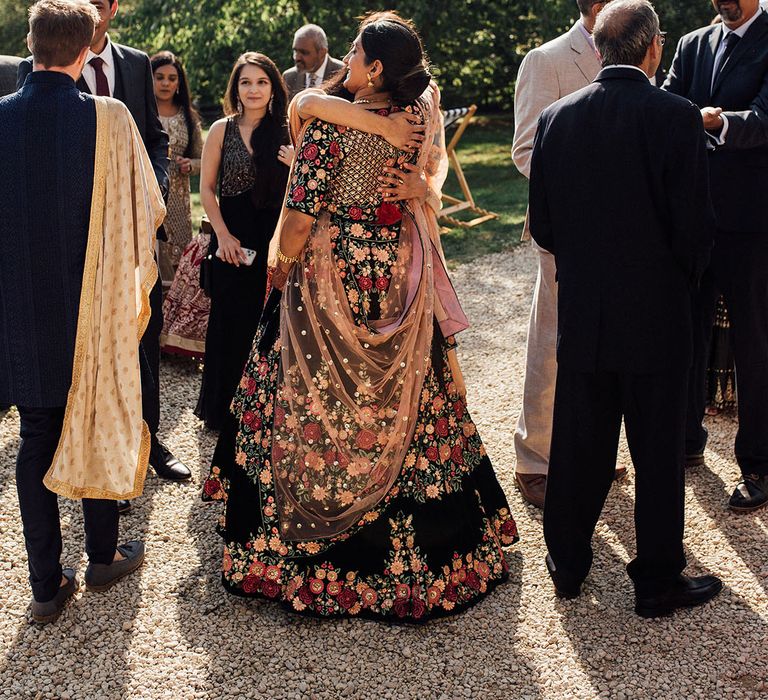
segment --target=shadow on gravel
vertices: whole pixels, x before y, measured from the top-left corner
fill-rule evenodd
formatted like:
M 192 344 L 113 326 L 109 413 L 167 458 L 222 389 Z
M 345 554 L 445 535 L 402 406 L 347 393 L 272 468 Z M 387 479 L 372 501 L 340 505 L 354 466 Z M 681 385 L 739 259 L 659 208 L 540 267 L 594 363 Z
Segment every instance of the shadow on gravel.
M 151 551 L 147 554 L 148 561 L 135 573 L 104 594 L 86 591 L 83 580 L 87 559 L 83 552 L 84 538 L 81 502 L 59 498 L 63 543 L 62 564 L 76 569 L 81 588 L 57 622 L 41 627 L 32 622 L 29 608 L 12 610 L 18 618 L 15 636 L 0 664 L 0 677 L 27 678 L 24 687 L 8 697 L 29 698 L 95 698 L 109 700 L 125 697 L 130 665 L 131 631 L 142 596 L 141 585 L 151 566 Z M 144 496 L 136 501 L 130 514 L 121 517 L 118 543 L 133 539 L 146 540 L 147 518 L 153 494 L 161 485 L 157 479 L 148 476 Z M 47 649 L 45 656 L 40 656 L 39 650 L 43 646 Z M 27 587 L 26 593 L 31 601 L 31 590 Z M 26 558 L 20 565 L 26 570 Z
M 768 594 L 768 558 L 764 532 L 768 522 L 765 509 L 751 513 L 734 513 L 727 508 L 727 501 L 736 483 L 726 484 L 720 476 L 706 467 L 699 467 L 691 472 L 687 481 L 702 509 L 717 521 L 719 531 L 724 534 L 730 545 L 753 575 L 765 594 Z
M 15 463 L 20 441 L 19 436 L 18 415 L 14 407 L 13 409 L 0 411 L 0 422 L 4 433 L 15 420 L 15 426 L 12 433 L 12 437 L 9 437 L 5 445 L 0 450 L 0 497 L 6 489 L 11 488 L 15 490 Z
M 346 698 L 456 697 L 470 684 L 474 697 L 509 697 L 513 685 L 516 697 L 541 698 L 538 675 L 516 649 L 516 628 L 520 615 L 520 586 L 523 558 L 519 550 L 509 555 L 510 582 L 499 587 L 486 599 L 460 616 L 433 621 L 423 626 L 392 625 L 366 620 L 320 620 L 291 614 L 278 605 L 259 600 L 246 600 L 228 595 L 220 584 L 221 540 L 214 530 L 221 503 L 193 505 L 188 523 L 190 540 L 197 544 L 200 566 L 179 586 L 178 617 L 188 648 L 207 653 L 207 680 L 194 684 L 190 690 L 215 697 Z
M 573 601 L 556 601 L 555 606 L 581 667 L 589 677 L 595 695 L 611 697 L 652 697 L 663 688 L 666 697 L 732 697 L 738 692 L 743 697 L 760 698 L 761 688 L 768 687 L 768 671 L 754 661 L 762 656 L 768 633 L 768 622 L 755 611 L 750 603 L 728 586 L 727 572 L 709 571 L 723 576 L 725 588 L 716 599 L 702 607 L 680 611 L 667 619 L 645 620 L 634 614 L 634 592 L 621 555 L 604 537 L 596 534 L 593 541 L 594 564 L 580 597 Z M 725 485 L 717 475 L 707 470 L 697 470 L 686 475 L 703 510 L 717 519 L 719 529 L 765 588 L 765 579 L 760 577 L 761 568 L 766 566 L 764 549 L 756 544 L 763 537 L 754 517 L 734 519 L 724 512 Z M 634 500 L 630 490 L 613 486 L 601 520 L 618 538 L 631 558 L 635 552 L 633 511 Z M 708 569 L 688 549 L 688 572 L 693 575 L 705 573 Z

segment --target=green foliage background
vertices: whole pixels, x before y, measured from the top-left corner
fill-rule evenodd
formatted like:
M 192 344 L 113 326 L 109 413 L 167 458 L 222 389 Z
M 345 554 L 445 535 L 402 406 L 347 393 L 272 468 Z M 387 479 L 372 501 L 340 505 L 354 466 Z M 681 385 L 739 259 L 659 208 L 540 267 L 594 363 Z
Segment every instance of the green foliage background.
M 513 103 L 515 78 L 520 61 L 528 50 L 566 30 L 578 14 L 575 0 L 394 0 L 379 6 L 367 0 L 138 0 L 120 0 L 120 12 L 112 28 L 115 39 L 151 53 L 162 48 L 175 51 L 185 63 L 195 95 L 203 107 L 218 107 L 233 60 L 245 50 L 257 50 L 270 55 L 283 70 L 291 65 L 291 38 L 296 28 L 309 20 L 325 27 L 333 56 L 342 57 L 354 35 L 357 17 L 371 9 L 395 9 L 414 20 L 420 28 L 448 107 L 476 103 L 487 110 L 509 110 Z M 682 34 L 708 22 L 714 14 L 709 0 L 658 0 L 655 4 L 670 38 L 665 62 L 671 61 L 676 41 Z M 26 3 L 22 0 L 0 0 L 0 54 L 25 55 Z

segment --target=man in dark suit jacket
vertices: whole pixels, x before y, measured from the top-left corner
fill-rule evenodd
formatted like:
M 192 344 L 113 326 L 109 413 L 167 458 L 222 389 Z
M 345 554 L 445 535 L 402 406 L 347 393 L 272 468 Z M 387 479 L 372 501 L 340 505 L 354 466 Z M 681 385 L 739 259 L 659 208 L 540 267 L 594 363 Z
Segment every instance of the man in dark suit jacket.
M 711 191 L 717 225 L 711 268 L 705 273 L 695 304 L 695 350 L 689 392 L 685 461 L 690 465 L 703 464 L 707 433 L 702 425 L 705 409 L 705 377 L 715 306 L 720 293 L 724 296 L 730 319 L 737 377 L 739 426 L 734 449 L 743 476 L 728 502 L 735 511 L 752 511 L 768 504 L 768 196 L 768 15 L 760 8 L 758 0 L 738 0 L 719 9 L 723 23 L 698 30 L 681 38 L 664 90 L 686 97 L 701 108 L 708 136 Z
M 293 50 L 293 55 L 295 66 L 285 71 L 283 75 L 291 99 L 299 92 L 310 87 L 318 87 L 338 72 L 344 69 L 344 64 L 329 55 L 327 38 L 323 29 L 317 25 L 309 24 L 300 28 L 294 35 Z
M 163 130 L 159 119 L 153 87 L 153 77 L 148 55 L 130 47 L 112 43 L 107 33 L 111 22 L 118 10 L 118 0 L 90 0 L 99 12 L 101 19 L 94 36 L 83 73 L 76 85 L 82 92 L 114 97 L 124 103 L 132 114 L 151 160 L 161 191 L 168 193 L 168 136 Z M 160 417 L 159 373 L 160 369 L 160 335 L 163 327 L 161 282 L 159 278 L 150 295 L 152 315 L 142 340 L 142 381 L 143 415 L 152 436 L 150 463 L 160 477 L 172 480 L 185 480 L 191 478 L 191 472 L 159 440 L 157 435 Z M 31 60 L 27 59 L 19 65 L 18 86 L 23 84 L 32 67 Z M 122 501 L 120 505 L 121 512 L 128 511 L 129 503 Z
M 0 97 L 10 94 L 16 90 L 16 82 L 18 66 L 22 59 L 17 57 L 0 55 Z
M 549 552 L 547 564 L 560 596 L 577 596 L 592 563 L 591 538 L 613 479 L 622 416 L 636 473 L 636 518 L 637 556 L 627 567 L 636 589 L 636 613 L 648 617 L 666 614 L 679 607 L 703 603 L 718 592 L 722 584 L 714 577 L 689 578 L 683 575 L 684 481 L 682 468 L 687 377 L 692 352 L 690 295 L 708 259 L 713 233 L 702 120 L 698 110 L 689 102 L 654 88 L 649 81 L 661 58 L 663 41 L 656 14 L 647 0 L 613 0 L 598 17 L 594 37 L 605 66 L 593 84 L 551 105 L 541 116 L 533 152 L 530 185 L 530 222 L 533 239 L 555 255 L 558 282 L 558 366 L 549 475 L 544 516 L 544 532 Z

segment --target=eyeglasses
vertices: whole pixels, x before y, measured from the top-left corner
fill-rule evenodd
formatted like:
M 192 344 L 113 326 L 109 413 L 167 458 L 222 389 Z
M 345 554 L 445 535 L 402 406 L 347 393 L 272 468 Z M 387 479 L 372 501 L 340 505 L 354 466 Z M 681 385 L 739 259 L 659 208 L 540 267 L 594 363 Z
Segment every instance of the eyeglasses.
M 666 42 L 667 32 L 663 31 L 662 31 L 658 33 L 658 35 L 660 39 L 660 44 L 663 48 Z

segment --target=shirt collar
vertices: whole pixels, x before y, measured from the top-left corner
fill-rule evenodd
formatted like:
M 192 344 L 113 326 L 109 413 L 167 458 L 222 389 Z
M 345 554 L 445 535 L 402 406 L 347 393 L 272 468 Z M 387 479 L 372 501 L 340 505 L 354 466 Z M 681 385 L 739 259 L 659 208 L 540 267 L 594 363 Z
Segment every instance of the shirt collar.
M 326 68 L 328 63 L 329 55 L 327 52 L 324 60 L 320 66 L 313 72 L 308 74 L 318 76 L 322 79 L 325 73 Z
M 106 36 L 106 41 L 104 49 L 98 55 L 89 49 L 86 61 L 87 64 L 91 59 L 98 56 L 102 59 L 105 65 L 112 65 L 113 59 L 112 48 L 111 41 L 108 34 Z
M 643 70 L 636 66 L 621 64 L 615 64 L 613 65 L 605 66 L 602 70 L 619 69 L 632 69 L 637 71 L 641 73 L 646 80 L 650 80 L 647 75 Z
M 580 29 L 585 38 L 592 49 L 596 52 L 596 48 L 592 34 L 588 31 L 582 19 L 580 19 L 578 23 Z
M 745 23 L 735 30 L 731 30 L 724 24 L 722 24 L 722 31 L 723 29 L 722 37 L 724 38 L 731 33 L 735 33 L 739 38 L 743 38 L 748 30 L 752 25 L 764 11 L 761 5 L 753 16 Z

